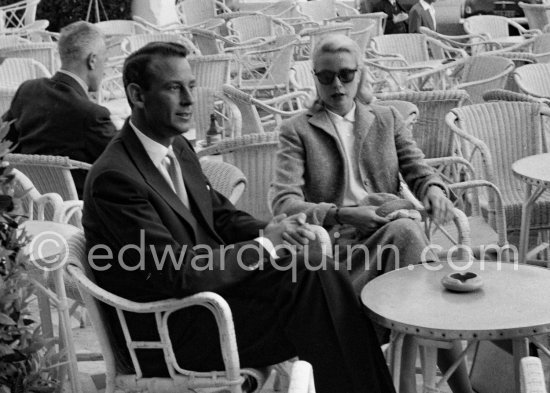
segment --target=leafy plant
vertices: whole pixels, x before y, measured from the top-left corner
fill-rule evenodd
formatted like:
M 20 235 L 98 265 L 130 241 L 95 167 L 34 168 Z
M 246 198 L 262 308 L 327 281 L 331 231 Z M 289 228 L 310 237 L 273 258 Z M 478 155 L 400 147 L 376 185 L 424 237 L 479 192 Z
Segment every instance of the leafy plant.
M 4 156 L 10 152 L 11 142 L 4 141 L 10 124 L 4 124 L 0 129 L 0 179 L 0 393 L 53 392 L 58 384 L 53 375 L 51 365 L 59 360 L 53 346 L 52 339 L 47 340 L 42 337 L 40 328 L 32 318 L 29 308 L 35 289 L 27 272 L 28 256 L 21 251 L 28 241 L 27 235 L 17 227 L 22 218 L 17 212 L 17 200 L 19 196 L 14 194 L 13 177 L 11 170 L 4 160 Z

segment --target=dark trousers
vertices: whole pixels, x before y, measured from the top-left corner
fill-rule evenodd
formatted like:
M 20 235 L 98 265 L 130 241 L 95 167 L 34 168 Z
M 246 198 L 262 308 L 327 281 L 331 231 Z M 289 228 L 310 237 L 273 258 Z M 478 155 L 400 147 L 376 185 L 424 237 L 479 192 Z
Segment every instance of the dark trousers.
M 312 272 L 301 259 L 294 262 L 295 269 L 283 271 L 269 264 L 250 274 L 250 278 L 232 287 L 219 292 L 230 305 L 234 320 L 241 367 L 261 367 L 274 364 L 296 356 L 313 364 L 316 390 L 320 393 L 358 393 L 395 392 L 372 325 L 351 285 L 346 271 L 335 271 L 331 260 L 326 260 L 327 268 Z M 195 307 L 175 314 L 170 320 L 172 340 L 177 357 L 184 368 L 199 371 L 222 370 L 223 366 L 216 325 L 211 313 L 201 307 Z M 291 263 L 291 258 L 276 261 L 279 266 Z M 152 363 L 141 363 L 146 370 Z M 319 261 L 318 257 L 308 259 Z

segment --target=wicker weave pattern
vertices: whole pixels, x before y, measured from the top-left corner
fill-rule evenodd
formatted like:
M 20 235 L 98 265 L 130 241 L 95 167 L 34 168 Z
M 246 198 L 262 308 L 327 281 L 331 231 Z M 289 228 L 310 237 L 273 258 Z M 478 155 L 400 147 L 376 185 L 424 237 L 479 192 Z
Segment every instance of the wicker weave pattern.
M 186 37 L 176 32 L 172 32 L 170 33 L 158 33 L 136 34 L 129 36 L 123 38 L 120 45 L 123 53 L 127 54 L 127 55 L 139 49 L 149 43 L 154 42 L 176 42 L 186 47 L 190 54 L 200 54 L 200 50 Z
M 44 77 L 51 77 L 51 74 L 44 65 L 33 59 L 17 58 L 9 58 L 4 60 L 0 66 L 0 86 L 16 88 L 26 80 Z
M 430 60 L 426 38 L 423 34 L 393 34 L 391 35 L 385 35 L 377 36 L 372 38 L 372 45 L 377 52 L 384 54 L 399 54 L 410 64 L 429 61 Z
M 180 1 L 176 6 L 176 10 L 179 18 L 184 25 L 189 26 L 194 26 L 202 24 L 209 21 L 217 16 L 217 8 L 219 8 L 221 12 L 226 13 L 232 12 L 231 10 L 225 6 L 222 2 L 213 0 L 188 0 L 184 1 Z
M 536 29 L 543 30 L 546 25 L 550 22 L 549 17 L 550 5 L 540 4 L 535 4 L 525 3 L 520 1 L 518 4 L 523 10 L 526 17 L 527 17 L 528 23 L 530 29 Z
M 188 59 L 195 77 L 197 86 L 207 87 L 213 89 L 218 92 L 221 92 L 223 84 L 229 83 L 230 79 L 230 73 L 231 65 L 235 60 L 235 56 L 228 54 L 217 54 L 219 55 L 197 56 L 189 56 Z
M 517 102 L 508 102 L 500 101 L 463 107 L 454 110 L 447 116 L 446 120 L 460 140 L 465 158 L 469 159 L 474 166 L 476 174 L 495 184 L 502 192 L 506 216 L 508 231 L 519 230 L 521 221 L 521 206 L 524 199 L 523 184 L 512 175 L 511 164 L 520 158 L 548 151 L 543 132 L 543 118 L 540 114 L 550 114 L 539 103 Z M 531 223 L 533 229 L 550 229 L 550 196 L 544 194 L 535 205 L 533 213 Z
M 452 155 L 452 133 L 445 123 L 445 116 L 451 109 L 463 105 L 468 98 L 468 94 L 462 90 L 437 90 L 426 92 L 401 92 L 377 94 L 378 98 L 384 100 L 399 100 L 412 102 L 418 107 L 419 113 L 417 120 L 413 127 L 413 136 L 419 147 L 424 153 L 427 158 L 447 157 Z
M 274 37 L 279 35 L 294 34 L 294 28 L 281 20 L 266 15 L 258 14 L 254 14 L 250 15 L 244 15 L 239 17 L 233 18 L 227 22 L 228 27 L 232 33 L 238 36 L 240 43 L 253 40 L 258 40 L 258 38 Z
M 524 94 L 502 89 L 495 89 L 493 90 L 489 90 L 484 93 L 482 97 L 486 102 L 493 101 L 514 101 L 535 102 L 539 102 L 539 100 L 531 96 Z
M 467 33 L 472 34 L 484 34 L 491 38 L 509 37 L 509 24 L 506 18 L 501 16 L 487 15 L 478 15 L 467 18 L 464 23 L 464 28 Z
M 546 63 L 540 64 L 530 64 L 517 68 L 514 73 L 514 78 L 520 91 L 533 97 L 550 99 L 550 64 Z
M 57 49 L 57 43 L 25 43 L 14 46 L 3 48 L 0 49 L 0 57 L 13 58 L 30 58 L 39 62 L 45 66 L 52 75 L 60 68 L 60 61 Z
M 249 134 L 236 138 L 224 140 L 213 146 L 205 149 L 198 153 L 200 157 L 218 154 L 222 155 L 224 161 L 229 163 L 240 169 L 244 174 L 248 182 L 247 188 L 242 197 L 239 201 L 236 206 L 241 209 L 260 219 L 270 219 L 271 215 L 268 204 L 267 197 L 270 184 L 275 172 L 275 157 L 278 146 L 278 132 L 270 132 L 261 134 Z
M 214 188 L 214 189 L 222 194 L 234 204 L 236 204 L 242 195 L 246 187 L 247 179 L 240 169 L 226 162 L 218 161 L 205 158 L 201 160 L 201 166 L 204 173 Z

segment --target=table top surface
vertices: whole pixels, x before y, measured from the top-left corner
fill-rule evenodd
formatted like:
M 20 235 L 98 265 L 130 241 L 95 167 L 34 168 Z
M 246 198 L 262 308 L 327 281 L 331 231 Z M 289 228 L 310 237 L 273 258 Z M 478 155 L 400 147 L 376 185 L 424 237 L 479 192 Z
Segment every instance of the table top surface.
M 384 326 L 400 332 L 438 340 L 472 339 L 489 340 L 531 336 L 550 332 L 550 270 L 534 266 L 505 263 L 473 261 L 469 262 L 438 263 L 431 265 L 415 265 L 412 270 L 407 267 L 381 275 L 367 284 L 362 291 L 361 298 L 367 308 L 372 319 Z M 465 293 L 452 292 L 442 287 L 441 280 L 444 276 L 457 271 L 469 271 L 478 274 L 483 281 L 483 286 L 476 291 Z
M 516 176 L 520 178 L 524 181 L 533 185 L 546 187 L 550 187 L 550 153 L 546 153 L 542 154 L 534 155 L 520 159 L 512 164 L 512 170 Z

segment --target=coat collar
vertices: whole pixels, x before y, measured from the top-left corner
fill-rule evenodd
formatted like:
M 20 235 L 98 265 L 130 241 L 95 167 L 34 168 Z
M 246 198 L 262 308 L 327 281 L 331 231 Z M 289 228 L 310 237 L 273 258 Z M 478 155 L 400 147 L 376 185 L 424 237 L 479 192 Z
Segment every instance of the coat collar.
M 75 79 L 68 75 L 63 73 L 58 72 L 52 76 L 51 80 L 55 81 L 56 82 L 64 84 L 68 86 L 74 90 L 80 95 L 83 97 L 89 98 L 87 93 L 82 87 Z
M 366 105 L 356 99 L 355 125 L 354 130 L 355 134 L 361 142 L 364 139 L 375 122 L 375 116 L 370 105 Z M 319 107 L 318 109 L 310 110 L 307 114 L 309 118 L 308 122 L 313 126 L 322 130 L 334 138 L 338 139 L 334 125 L 327 111 L 324 107 Z

